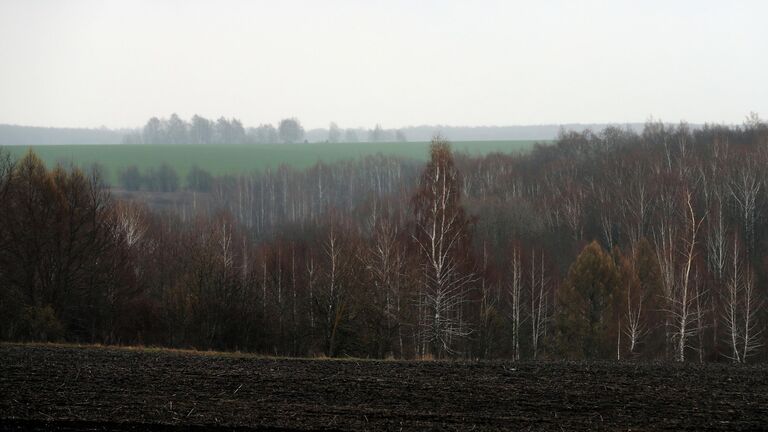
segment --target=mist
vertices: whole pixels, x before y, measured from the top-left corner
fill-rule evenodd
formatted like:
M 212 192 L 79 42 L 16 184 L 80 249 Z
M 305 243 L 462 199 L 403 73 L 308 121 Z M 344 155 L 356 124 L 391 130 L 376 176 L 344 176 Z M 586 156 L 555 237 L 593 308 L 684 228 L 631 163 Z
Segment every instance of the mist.
M 136 1 L 130 2 L 78 0 L 64 2 L 43 0 L 0 3 L 0 124 L 81 128 L 139 128 L 151 117 L 177 113 L 180 117 L 237 118 L 247 125 L 275 123 L 284 118 L 299 117 L 306 129 L 327 128 L 331 120 L 350 128 L 401 128 L 411 125 L 492 126 L 579 123 L 641 123 L 651 116 L 672 122 L 740 124 L 748 112 L 768 113 L 768 60 L 761 54 L 768 36 L 764 21 L 768 7 L 763 1 L 745 1 L 733 5 L 715 1 L 647 2 L 499 2 L 354 2 Z

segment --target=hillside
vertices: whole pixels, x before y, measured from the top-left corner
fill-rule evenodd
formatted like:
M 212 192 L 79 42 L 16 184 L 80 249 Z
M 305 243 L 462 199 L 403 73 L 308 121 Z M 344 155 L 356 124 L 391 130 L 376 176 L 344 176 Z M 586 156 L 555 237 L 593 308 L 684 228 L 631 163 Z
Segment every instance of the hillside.
M 229 175 L 246 174 L 286 165 L 300 170 L 320 162 L 329 163 L 380 154 L 424 161 L 428 158 L 429 142 L 407 142 L 403 143 L 326 143 L 227 145 L 81 145 L 9 146 L 5 148 L 15 157 L 20 159 L 31 147 L 49 168 L 57 163 L 72 164 L 86 168 L 96 164 L 102 167 L 105 179 L 112 184 L 117 184 L 118 174 L 127 167 L 133 165 L 142 170 L 159 167 L 163 163 L 170 165 L 178 174 L 183 181 L 191 168 L 197 166 L 215 175 Z M 465 141 L 453 143 L 455 151 L 480 156 L 495 152 L 516 153 L 531 150 L 535 141 Z

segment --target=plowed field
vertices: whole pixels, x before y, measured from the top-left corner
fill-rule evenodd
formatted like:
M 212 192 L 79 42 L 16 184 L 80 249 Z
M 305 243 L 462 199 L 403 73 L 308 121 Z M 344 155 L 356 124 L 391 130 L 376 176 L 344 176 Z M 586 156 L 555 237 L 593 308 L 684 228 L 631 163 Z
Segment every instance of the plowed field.
M 336 360 L 294 360 L 156 351 L 48 346 L 0 345 L 0 430 L 174 430 L 228 428 L 243 430 L 670 430 L 768 430 L 768 368 L 723 365 L 606 363 L 414 362 Z

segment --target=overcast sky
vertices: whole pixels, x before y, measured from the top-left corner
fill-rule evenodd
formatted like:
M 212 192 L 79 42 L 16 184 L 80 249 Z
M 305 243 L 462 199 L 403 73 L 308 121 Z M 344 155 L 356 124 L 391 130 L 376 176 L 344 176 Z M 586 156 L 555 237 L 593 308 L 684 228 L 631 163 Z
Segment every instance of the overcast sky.
M 185 119 L 196 113 L 207 117 L 236 116 L 248 126 L 296 115 L 307 127 L 324 127 L 332 120 L 344 127 L 382 125 L 390 128 L 416 124 L 487 125 L 611 122 L 642 122 L 650 116 L 668 121 L 741 123 L 750 110 L 768 117 L 768 1 L 392 1 L 210 1 L 0 0 L 0 123 L 81 127 L 136 127 L 151 117 L 177 113 Z

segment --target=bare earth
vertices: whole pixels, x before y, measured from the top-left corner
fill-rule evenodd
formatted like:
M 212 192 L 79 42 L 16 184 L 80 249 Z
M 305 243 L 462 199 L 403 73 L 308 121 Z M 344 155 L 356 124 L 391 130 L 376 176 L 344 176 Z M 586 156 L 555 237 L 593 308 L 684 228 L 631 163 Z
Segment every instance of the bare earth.
M 739 367 L 720 365 L 617 363 L 404 362 L 339 360 L 293 360 L 144 351 L 0 344 L 0 430 L 238 430 L 693 430 L 765 430 L 768 426 L 768 370 L 765 366 Z

